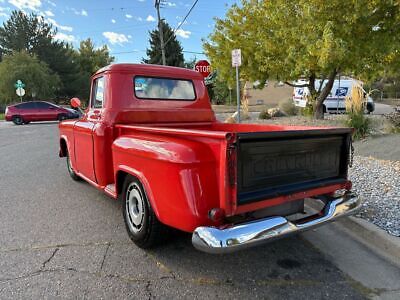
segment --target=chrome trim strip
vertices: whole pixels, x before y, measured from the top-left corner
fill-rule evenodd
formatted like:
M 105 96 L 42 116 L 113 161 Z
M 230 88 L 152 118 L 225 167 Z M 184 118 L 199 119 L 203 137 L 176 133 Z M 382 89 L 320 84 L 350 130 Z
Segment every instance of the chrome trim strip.
M 336 219 L 343 216 L 355 213 L 361 204 L 361 198 L 354 194 L 349 193 L 341 197 L 334 199 L 326 204 L 324 210 L 324 214 L 320 217 L 305 223 L 297 224 L 289 221 L 285 218 L 280 216 L 267 218 L 221 228 L 211 227 L 199 227 L 194 230 L 192 237 L 192 242 L 195 248 L 201 251 L 214 254 L 227 253 L 250 247 L 276 239 L 291 234 L 313 228 Z

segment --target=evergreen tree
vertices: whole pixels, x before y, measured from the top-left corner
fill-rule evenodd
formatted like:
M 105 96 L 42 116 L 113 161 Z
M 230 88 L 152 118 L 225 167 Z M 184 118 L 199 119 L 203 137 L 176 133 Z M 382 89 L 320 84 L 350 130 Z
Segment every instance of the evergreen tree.
M 170 66 L 184 67 L 185 63 L 184 62 L 183 50 L 181 45 L 173 31 L 169 24 L 162 20 L 162 26 L 163 32 L 164 42 L 169 42 L 163 47 L 165 48 L 166 64 Z M 150 37 L 149 42 L 151 47 L 146 50 L 147 59 L 143 59 L 143 62 L 149 64 L 162 64 L 162 57 L 160 44 L 159 31 L 160 30 L 156 29 L 150 32 L 149 31 Z

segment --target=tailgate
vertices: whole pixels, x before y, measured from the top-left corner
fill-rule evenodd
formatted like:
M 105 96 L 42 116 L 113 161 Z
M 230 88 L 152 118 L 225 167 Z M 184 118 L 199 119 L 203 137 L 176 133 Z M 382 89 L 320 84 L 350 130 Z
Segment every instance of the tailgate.
M 351 128 L 336 128 L 332 129 L 267 132 L 239 133 L 237 143 L 238 164 L 237 175 L 237 205 L 246 204 L 279 196 L 286 195 L 305 190 L 337 183 L 342 183 L 346 181 L 350 146 L 351 142 Z

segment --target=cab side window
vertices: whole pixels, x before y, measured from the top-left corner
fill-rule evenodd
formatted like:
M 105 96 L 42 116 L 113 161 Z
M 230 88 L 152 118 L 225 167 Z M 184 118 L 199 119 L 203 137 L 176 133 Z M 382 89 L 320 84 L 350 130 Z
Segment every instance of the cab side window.
M 95 79 L 93 83 L 92 98 L 91 100 L 92 108 L 103 108 L 105 99 L 104 98 L 104 78 L 102 77 L 98 77 L 100 78 Z

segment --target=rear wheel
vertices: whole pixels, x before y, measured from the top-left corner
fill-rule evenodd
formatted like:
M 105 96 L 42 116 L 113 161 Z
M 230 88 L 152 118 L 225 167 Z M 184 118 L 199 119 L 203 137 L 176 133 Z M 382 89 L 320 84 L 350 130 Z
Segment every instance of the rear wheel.
M 158 244 L 163 241 L 167 234 L 167 227 L 160 222 L 157 218 L 148 200 L 148 198 L 144 189 L 140 182 L 134 176 L 127 175 L 125 180 L 121 197 L 123 201 L 122 207 L 125 224 L 129 236 L 134 243 L 141 248 L 149 248 Z
M 64 114 L 59 114 L 57 118 L 59 120 L 57 121 L 62 121 L 67 119 L 67 116 Z
M 81 177 L 78 176 L 74 171 L 71 164 L 69 153 L 68 152 L 66 157 L 67 163 L 67 168 L 70 176 L 73 180 L 77 181 L 81 181 Z
M 24 122 L 21 116 L 13 116 L 12 120 L 15 125 L 22 125 Z

